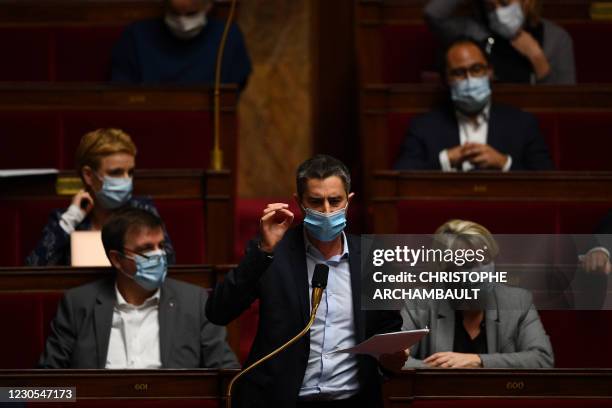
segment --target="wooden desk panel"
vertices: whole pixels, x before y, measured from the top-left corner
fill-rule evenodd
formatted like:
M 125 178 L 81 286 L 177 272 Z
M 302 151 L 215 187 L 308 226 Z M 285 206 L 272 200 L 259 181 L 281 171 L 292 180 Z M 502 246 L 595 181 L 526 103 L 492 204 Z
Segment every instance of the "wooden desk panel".
M 140 20 L 159 17 L 163 14 L 163 1 L 149 0 L 106 1 L 102 0 L 84 1 L 58 0 L 47 0 L 43 2 L 32 0 L 1 0 L 0 5 L 0 27 L 7 27 L 16 26 L 21 27 L 28 26 L 43 27 L 62 26 L 123 25 Z M 225 19 L 229 11 L 230 0 L 215 0 L 215 6 L 212 11 L 212 17 Z
M 167 86 L 125 86 L 98 84 L 26 83 L 13 84 L 8 83 L 0 83 L 0 111 L 74 110 L 78 111 L 87 110 L 146 110 L 181 111 L 213 111 L 213 89 L 208 86 L 175 87 Z M 237 85 L 222 85 L 220 99 L 222 112 L 235 112 L 237 101 Z
M 612 173 L 552 172 L 517 172 L 501 173 L 495 172 L 447 173 L 431 171 L 414 172 L 378 171 L 374 173 L 375 186 L 372 202 L 382 202 L 410 200 L 508 200 L 520 202 L 531 201 L 612 202 Z
M 607 84 L 595 85 L 585 84 L 574 86 L 539 86 L 498 84 L 493 86 L 493 97 L 495 102 L 511 105 L 532 112 L 552 111 L 556 112 L 563 111 L 612 111 L 612 85 Z M 391 112 L 419 113 L 428 111 L 437 105 L 448 100 L 447 91 L 439 85 L 427 84 L 403 84 L 399 85 L 368 85 L 363 88 L 361 94 L 361 115 L 378 115 Z
M 161 370 L 0 370 L 0 387 L 76 387 L 77 400 L 145 399 L 224 399 L 225 390 L 229 381 L 239 370 L 184 370 L 165 369 Z
M 47 292 L 63 291 L 110 276 L 114 272 L 109 268 L 97 268 L 45 267 L 28 267 L 12 268 L 0 267 L 0 293 Z M 170 266 L 168 272 L 169 277 L 197 285 L 206 288 L 213 288 L 233 266 L 229 265 L 181 265 L 179 266 Z
M 482 370 L 408 370 L 386 381 L 383 388 L 386 407 L 406 407 L 415 399 L 482 398 L 529 398 L 572 399 L 589 398 L 612 399 L 612 370 Z M 23 370 L 0 370 L 0 387 L 43 387 L 76 386 L 78 399 L 222 399 L 228 382 L 238 371 L 233 370 Z
M 415 399 L 457 399 L 480 398 L 501 398 L 574 399 L 587 398 L 612 399 L 612 370 L 491 370 L 487 369 L 473 370 L 408 370 L 386 381 L 383 388 L 385 408 L 409 407 Z
M 612 173 L 550 172 L 521 172 L 499 173 L 474 172 L 470 173 L 413 172 L 377 171 L 372 176 L 372 194 L 369 201 L 369 212 L 372 216 L 372 233 L 380 234 L 387 233 L 397 233 L 401 231 L 397 205 L 401 202 L 419 202 L 424 203 L 449 202 L 469 202 L 482 203 L 509 202 L 521 207 L 530 203 L 550 203 L 551 211 L 555 211 L 556 205 L 566 203 L 607 205 L 612 209 Z

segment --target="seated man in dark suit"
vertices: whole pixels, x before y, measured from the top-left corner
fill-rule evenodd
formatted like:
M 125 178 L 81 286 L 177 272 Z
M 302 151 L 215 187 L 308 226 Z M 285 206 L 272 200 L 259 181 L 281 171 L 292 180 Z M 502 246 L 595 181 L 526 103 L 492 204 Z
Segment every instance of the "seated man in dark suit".
M 329 266 L 329 279 L 314 323 L 308 334 L 282 353 L 250 372 L 238 382 L 232 406 L 249 408 L 286 407 L 311 408 L 322 407 L 377 407 L 380 402 L 380 374 L 376 359 L 366 355 L 330 354 L 336 349 L 350 347 L 377 333 L 400 331 L 402 318 L 396 311 L 363 311 L 361 305 L 361 246 L 359 237 L 344 233 L 347 209 L 352 198 L 350 174 L 344 164 L 331 156 L 319 155 L 302 163 L 297 171 L 297 202 L 305 218 L 298 226 L 291 228 L 294 216 L 285 203 L 269 204 L 260 220 L 261 238 L 250 242 L 245 256 L 238 267 L 217 285 L 207 304 L 207 317 L 216 324 L 228 324 L 259 298 L 260 316 L 256 337 L 245 365 L 251 364 L 289 340 L 305 327 L 311 312 L 311 281 L 317 263 Z M 408 357 L 402 349 L 380 358 L 385 367 L 392 370 L 401 368 Z
M 39 363 L 40 368 L 119 369 L 191 368 L 236 368 L 239 364 L 227 343 L 225 329 L 208 321 L 204 309 L 208 294 L 203 288 L 166 277 L 167 265 L 162 221 L 150 212 L 135 208 L 126 208 L 113 216 L 103 227 L 102 236 L 105 251 L 116 272 L 107 278 L 69 290 L 62 299 Z
M 449 88 L 452 103 L 416 118 L 412 120 L 395 166 L 399 170 L 432 170 L 455 171 L 488 170 L 553 170 L 554 168 L 545 142 L 539 131 L 537 119 L 532 115 L 515 108 L 492 103 L 490 83 L 493 73 L 487 54 L 479 44 L 469 39 L 461 39 L 450 45 L 445 54 L 446 62 L 446 78 Z
M 164 18 L 140 21 L 128 26 L 115 46 L 112 55 L 112 82 L 138 84 L 213 84 L 215 79 L 216 59 L 225 25 L 225 21 L 208 18 L 209 12 L 213 6 L 213 0 L 164 0 L 166 12 Z M 240 88 L 244 88 L 251 72 L 251 63 L 242 34 L 237 25 L 233 24 L 229 31 L 224 53 L 221 82 L 239 84 Z

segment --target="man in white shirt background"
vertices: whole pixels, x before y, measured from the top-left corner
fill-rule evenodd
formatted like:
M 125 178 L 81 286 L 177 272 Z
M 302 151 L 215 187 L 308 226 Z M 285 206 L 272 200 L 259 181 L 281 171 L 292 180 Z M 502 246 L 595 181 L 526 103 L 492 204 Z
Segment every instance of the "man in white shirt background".
M 493 68 L 490 63 L 488 55 L 482 45 L 470 39 L 458 39 L 449 46 L 445 54 L 446 65 L 445 76 L 450 95 L 450 104 L 417 117 L 412 120 L 394 167 L 399 170 L 432 170 L 455 171 L 488 170 L 555 170 L 547 146 L 540 132 L 537 119 L 532 115 L 515 108 L 494 103 L 492 99 L 491 79 L 493 78 Z
M 106 253 L 115 271 L 112 276 L 67 291 L 61 301 L 39 363 L 40 368 L 93 368 L 126 369 L 183 368 L 235 368 L 240 366 L 226 341 L 226 330 L 211 323 L 205 317 L 206 291 L 201 287 L 167 278 L 167 262 L 162 221 L 155 215 L 145 210 L 134 208 L 127 208 L 114 215 L 102 228 L 102 239 Z

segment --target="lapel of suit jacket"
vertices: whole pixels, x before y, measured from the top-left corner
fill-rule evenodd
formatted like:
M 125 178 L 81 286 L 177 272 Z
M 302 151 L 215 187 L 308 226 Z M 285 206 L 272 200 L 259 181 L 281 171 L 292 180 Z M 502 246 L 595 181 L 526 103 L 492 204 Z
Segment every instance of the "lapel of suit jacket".
M 349 248 L 349 269 L 351 281 L 351 286 L 353 306 L 355 332 L 358 342 L 365 340 L 365 323 L 363 320 L 364 314 L 361 309 L 361 241 L 359 237 L 348 234 L 346 234 Z
M 485 319 L 487 342 L 487 353 L 496 353 L 498 350 L 499 341 L 498 337 L 500 333 L 500 322 L 498 310 L 497 292 L 494 288 L 491 293 L 487 298 L 487 307 L 485 313 Z
M 488 124 L 487 137 L 487 144 L 499 151 L 506 150 L 503 145 L 504 144 L 503 135 L 504 130 L 502 125 L 500 122 L 499 114 L 498 110 L 494 104 L 491 105 L 489 112 Z
M 174 292 L 167 281 L 161 286 L 160 301 L 158 311 L 160 346 L 160 355 L 162 367 L 169 367 L 169 360 L 173 344 L 172 343 L 175 335 L 174 330 L 178 306 L 177 302 L 178 302 Z
M 105 368 L 111 330 L 114 307 L 116 303 L 115 286 L 115 280 L 110 278 L 98 294 L 96 298 L 96 303 L 94 309 L 94 318 L 97 358 L 97 367 L 101 369 Z
M 446 120 L 447 124 L 444 128 L 445 132 L 441 134 L 444 140 L 439 150 L 435 153 L 437 158 L 440 150 L 454 147 L 460 144 L 461 140 L 460 137 L 460 132 L 459 125 L 456 112 L 452 103 L 443 106 L 442 109 L 443 115 Z
M 302 325 L 306 325 L 310 316 L 310 301 L 307 264 L 304 239 L 303 234 L 303 223 L 295 228 L 291 229 L 288 233 L 289 255 L 290 267 L 289 271 L 282 271 L 288 273 L 291 277 L 298 300 L 302 318 Z
M 432 323 L 436 326 L 431 328 L 432 333 L 436 333 L 435 348 L 435 352 L 446 351 L 453 351 L 455 324 L 455 311 L 451 308 L 449 303 L 445 301 L 439 302 L 439 306 L 437 312 L 437 319 Z

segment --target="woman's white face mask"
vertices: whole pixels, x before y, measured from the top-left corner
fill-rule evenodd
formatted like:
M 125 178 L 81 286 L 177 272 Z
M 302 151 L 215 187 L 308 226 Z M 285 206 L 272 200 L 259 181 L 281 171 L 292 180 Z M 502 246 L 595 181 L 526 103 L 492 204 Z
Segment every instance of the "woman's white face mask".
M 521 2 L 514 2 L 506 6 L 500 6 L 490 12 L 488 16 L 491 30 L 503 37 L 509 40 L 513 39 L 519 32 L 523 26 L 525 21 L 525 17 L 522 9 Z
M 192 15 L 179 15 L 169 12 L 166 13 L 164 21 L 174 36 L 180 39 L 185 40 L 191 39 L 198 35 L 207 24 L 207 19 L 206 12 L 204 10 Z

